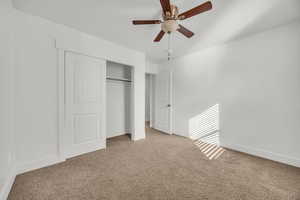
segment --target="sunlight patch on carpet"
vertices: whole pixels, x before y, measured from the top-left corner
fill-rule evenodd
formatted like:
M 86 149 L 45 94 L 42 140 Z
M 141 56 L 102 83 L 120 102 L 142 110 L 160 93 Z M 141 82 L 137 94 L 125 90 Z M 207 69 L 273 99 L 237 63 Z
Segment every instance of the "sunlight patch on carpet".
M 200 140 L 197 140 L 193 142 L 205 156 L 210 160 L 214 159 L 218 159 L 226 150 L 217 144 L 215 143 L 210 143 L 204 142 Z

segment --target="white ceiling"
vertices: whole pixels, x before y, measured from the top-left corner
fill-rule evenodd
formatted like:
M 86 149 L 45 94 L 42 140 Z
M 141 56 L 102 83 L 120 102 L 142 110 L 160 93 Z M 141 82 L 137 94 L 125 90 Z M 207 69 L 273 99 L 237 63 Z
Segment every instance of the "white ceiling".
M 26 12 L 46 18 L 57 23 L 64 24 L 82 31 L 122 45 L 127 47 L 146 52 L 148 59 L 158 62 L 166 59 L 167 37 L 165 36 L 160 43 L 152 43 L 153 40 L 160 30 L 160 25 L 149 25 L 133 26 L 130 20 L 137 19 L 160 19 L 161 11 L 159 0 L 12 0 L 15 7 Z M 211 0 L 213 4 L 213 10 L 183 21 L 181 24 L 193 31 L 196 35 L 189 40 L 179 33 L 173 34 L 171 42 L 174 57 L 180 56 L 204 48 L 268 29 L 294 20 L 300 18 L 300 0 Z M 194 7 L 206 1 L 207 0 L 171 0 L 171 3 L 176 4 L 182 12 Z

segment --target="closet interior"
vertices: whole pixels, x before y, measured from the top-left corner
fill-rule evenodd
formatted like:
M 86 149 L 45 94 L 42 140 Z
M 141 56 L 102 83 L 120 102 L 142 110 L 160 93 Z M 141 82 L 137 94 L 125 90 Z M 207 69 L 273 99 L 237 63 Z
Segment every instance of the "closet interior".
M 125 65 L 109 61 L 107 61 L 106 70 L 106 115 L 106 137 L 109 138 L 127 134 L 131 134 L 132 124 L 132 83 L 133 85 L 132 78 L 133 74 L 132 73 L 132 67 Z

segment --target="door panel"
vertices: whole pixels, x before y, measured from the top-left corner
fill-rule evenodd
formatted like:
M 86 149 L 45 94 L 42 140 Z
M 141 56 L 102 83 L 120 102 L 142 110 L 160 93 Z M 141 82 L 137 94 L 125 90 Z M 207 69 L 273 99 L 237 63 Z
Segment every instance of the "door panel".
M 98 66 L 97 60 L 94 64 L 91 60 L 89 63 L 86 57 L 84 62 L 83 58 L 76 58 L 79 59 L 74 66 L 74 103 L 78 104 L 91 103 L 95 103 L 99 102 L 99 98 L 100 96 L 101 90 L 99 90 L 99 87 L 101 83 L 101 79 L 99 79 L 99 75 L 101 75 L 101 68 L 102 67 Z
M 75 115 L 73 116 L 74 122 L 74 144 L 80 144 L 88 142 L 93 141 L 98 138 L 99 128 L 99 123 L 98 116 L 94 114 L 82 114 L 80 115 Z
M 66 134 L 67 146 L 66 151 L 67 157 L 70 157 L 97 150 L 105 147 L 105 142 L 106 138 L 104 132 L 105 130 L 103 118 L 104 111 L 105 77 L 105 71 L 106 65 L 104 60 L 94 58 L 78 54 L 68 52 L 66 55 L 66 70 Z
M 155 129 L 157 129 L 163 132 L 170 134 L 172 134 L 172 94 L 171 96 L 172 88 L 172 73 L 169 71 L 163 71 L 156 75 L 155 80 L 155 108 L 156 106 L 155 113 Z

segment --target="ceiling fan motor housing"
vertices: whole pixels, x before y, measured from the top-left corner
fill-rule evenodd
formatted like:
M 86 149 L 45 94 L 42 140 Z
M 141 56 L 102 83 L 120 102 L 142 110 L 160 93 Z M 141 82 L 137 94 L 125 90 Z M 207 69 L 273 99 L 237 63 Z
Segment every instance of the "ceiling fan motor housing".
M 179 26 L 177 22 L 178 12 L 178 7 L 174 5 L 170 5 L 171 9 L 170 12 L 163 13 L 163 17 L 164 21 L 161 25 L 162 29 L 165 33 L 169 33 L 177 31 L 178 28 L 179 30 Z
M 165 14 L 163 11 L 162 16 L 165 21 L 168 20 L 173 19 L 177 19 L 178 15 L 179 15 L 179 11 L 177 6 L 173 5 L 170 5 L 171 10 L 166 12 Z

